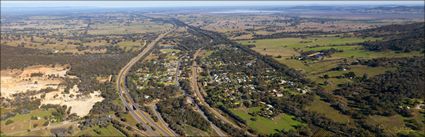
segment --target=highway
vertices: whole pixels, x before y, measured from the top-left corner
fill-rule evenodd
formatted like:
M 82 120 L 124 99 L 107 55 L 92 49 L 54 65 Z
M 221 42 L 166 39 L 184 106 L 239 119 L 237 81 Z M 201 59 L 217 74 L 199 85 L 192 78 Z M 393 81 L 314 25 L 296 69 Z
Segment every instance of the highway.
M 127 123 L 122 121 L 118 118 L 114 116 L 112 116 L 112 119 L 120 123 L 121 124 L 122 124 L 131 128 L 135 131 L 137 131 L 140 135 L 145 136 L 149 136 L 145 134 L 146 133 L 142 131 L 136 127 L 134 127 L 131 125 Z
M 151 49 L 155 46 L 158 41 L 173 30 L 171 30 L 158 36 L 155 40 L 150 43 L 135 57 L 130 60 L 120 71 L 117 78 L 116 86 L 119 91 L 119 95 L 121 100 L 131 116 L 138 122 L 144 125 L 147 129 L 145 134 L 149 136 L 180 136 L 166 126 L 168 124 L 161 120 L 157 121 L 159 122 L 154 122 L 148 113 L 142 111 L 137 108 L 138 104 L 135 103 L 129 94 L 128 90 L 126 86 L 126 78 L 127 74 L 133 65 L 143 58 L 144 56 L 148 54 Z M 201 105 L 206 106 L 208 111 L 212 113 L 220 119 L 238 129 L 244 130 L 236 124 L 236 122 L 224 116 L 219 112 L 213 108 L 209 106 L 209 104 L 205 102 L 205 100 L 201 92 L 204 92 L 203 89 L 198 86 L 197 77 L 197 69 L 196 71 L 197 65 L 195 60 L 192 65 L 192 73 L 190 77 L 190 81 L 192 89 L 195 93 L 195 96 L 199 101 Z M 228 136 L 228 135 L 212 123 L 211 124 L 212 127 L 219 136 Z M 200 50 L 199 50 L 194 54 L 194 60 L 198 55 Z M 247 131 L 246 134 L 250 136 L 255 136 Z M 154 129 L 150 128 L 151 125 Z
M 186 99 L 192 100 L 189 102 L 193 102 L 194 108 L 193 110 L 200 114 L 204 119 L 208 121 L 208 122 L 212 128 L 217 134 L 219 136 L 228 136 L 227 134 L 215 125 L 210 121 L 208 119 L 204 113 L 199 107 L 198 104 L 196 104 L 194 100 L 186 90 L 182 90 Z M 176 68 L 177 68 L 177 72 L 175 77 L 175 81 L 180 88 L 179 80 L 179 78 L 180 72 L 181 70 L 179 69 L 181 64 L 180 65 L 180 61 L 178 61 Z M 198 49 L 197 54 L 199 51 Z
M 134 102 L 129 93 L 128 90 L 126 83 L 126 77 L 128 73 L 134 64 L 135 64 L 151 51 L 152 48 L 156 46 L 157 42 L 160 40 L 169 33 L 173 31 L 174 29 L 170 30 L 165 33 L 161 34 L 153 41 L 147 45 L 146 46 L 138 55 L 130 60 L 120 71 L 117 77 L 116 85 L 119 92 L 119 97 L 131 116 L 138 122 L 142 124 L 146 127 L 146 135 L 151 136 L 178 136 L 178 134 L 177 134 L 166 126 L 166 123 L 161 122 L 154 122 L 154 120 L 146 113 L 137 108 L 138 104 L 134 103 Z

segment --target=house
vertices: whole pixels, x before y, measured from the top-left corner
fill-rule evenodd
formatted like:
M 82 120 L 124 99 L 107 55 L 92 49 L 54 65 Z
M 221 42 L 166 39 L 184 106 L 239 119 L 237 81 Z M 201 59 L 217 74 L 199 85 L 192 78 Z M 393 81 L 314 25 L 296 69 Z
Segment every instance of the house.
M 144 95 L 145 100 L 146 99 L 149 99 L 151 97 L 148 95 Z
M 276 97 L 283 97 L 283 94 L 281 93 L 276 93 Z

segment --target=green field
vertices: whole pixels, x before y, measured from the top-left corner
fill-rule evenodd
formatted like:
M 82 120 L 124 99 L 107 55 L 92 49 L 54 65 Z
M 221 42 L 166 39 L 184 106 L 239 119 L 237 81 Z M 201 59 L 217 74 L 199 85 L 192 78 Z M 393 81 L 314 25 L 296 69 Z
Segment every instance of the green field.
M 184 131 L 187 135 L 188 136 L 219 136 L 213 131 L 211 131 L 207 132 L 194 127 L 187 125 L 183 125 L 185 126 L 182 126 Z
M 134 41 L 122 41 L 124 42 L 120 42 L 116 45 L 124 47 L 133 47 L 134 46 L 139 47 L 143 46 L 143 42 L 138 41 L 132 42 Z
M 134 126 L 138 123 L 137 122 L 131 115 L 127 113 L 128 114 L 124 114 L 123 116 L 126 120 L 126 124 L 127 123 Z
M 115 128 L 114 128 L 111 124 L 104 128 L 102 128 L 98 126 L 93 127 L 85 129 L 82 131 L 76 134 L 75 136 L 85 135 L 92 136 L 112 136 L 116 137 L 121 136 L 126 136 L 120 132 L 120 131 Z
M 297 48 L 307 46 L 320 45 L 318 46 L 331 45 L 336 44 L 334 45 L 343 44 L 358 43 L 370 40 L 372 41 L 378 39 L 374 38 L 369 38 L 361 39 L 363 38 L 346 37 L 346 38 L 331 36 L 317 36 L 315 37 L 311 37 L 303 39 L 304 38 L 289 38 L 269 39 L 255 40 L 255 44 L 262 45 L 270 45 L 270 47 L 274 47 L 287 46 L 290 48 Z M 247 41 L 241 41 L 242 44 L 250 44 L 249 42 L 251 41 L 251 45 L 252 44 L 253 40 L 245 40 Z
M 395 135 L 399 133 L 406 134 L 411 134 L 419 136 L 421 136 L 425 135 L 425 126 L 424 128 L 422 123 L 422 130 L 416 130 L 416 131 L 411 129 L 406 126 L 406 120 L 413 119 L 417 121 L 420 123 L 425 119 L 423 114 L 420 114 L 419 110 L 415 109 L 412 109 L 414 117 L 404 117 L 398 114 L 391 116 L 381 116 L 377 115 L 369 116 L 367 119 L 368 123 L 379 126 L 379 127 L 384 128 L 386 132 L 391 133 Z
M 29 129 L 36 128 L 34 125 L 37 125 L 37 127 L 42 127 L 44 122 L 48 121 L 44 118 L 46 117 L 51 118 L 53 110 L 55 109 L 50 109 L 47 111 L 39 109 L 35 110 L 34 110 L 27 114 L 20 114 L 13 117 L 9 118 L 5 120 L 2 120 L 0 124 L 2 133 L 9 133 L 14 132 L 18 133 L 21 131 L 25 131 Z M 39 119 L 37 120 L 31 120 L 31 117 L 35 116 L 33 117 L 39 117 Z M 10 120 L 14 122 L 9 124 L 6 125 L 6 121 L 7 121 Z
M 328 37 L 323 37 L 317 36 L 319 37 L 313 37 L 304 39 L 300 38 L 289 38 L 273 39 L 269 39 L 255 40 L 255 42 L 251 40 L 243 41 L 239 42 L 244 45 L 254 44 L 257 46 L 253 48 L 256 51 L 266 55 L 270 55 L 275 56 L 280 55 L 283 57 L 289 57 L 293 55 L 298 55 L 298 52 L 293 48 L 298 48 L 305 51 L 310 50 L 317 50 L 326 49 L 330 47 L 340 48 L 342 47 L 346 48 L 350 46 L 330 46 L 332 45 L 347 44 L 358 43 L 370 40 L 377 40 L 374 38 L 367 38 L 363 39 L 359 38 L 350 38 Z M 311 48 L 316 45 L 320 47 Z
M 239 42 L 244 45 L 249 45 L 253 44 L 257 47 L 251 48 L 254 50 L 264 55 L 278 56 L 282 56 L 282 58 L 274 58 L 282 63 L 290 65 L 295 65 L 295 69 L 305 69 L 306 65 L 302 66 L 303 62 L 295 59 L 289 60 L 290 57 L 299 55 L 299 52 L 304 51 L 316 51 L 334 48 L 339 50 L 343 50 L 343 52 L 339 52 L 334 54 L 330 57 L 325 58 L 324 61 L 339 59 L 350 58 L 361 58 L 365 59 L 387 57 L 403 57 L 420 56 L 424 56 L 419 52 L 401 53 L 397 53 L 393 51 L 376 52 L 364 50 L 361 45 L 337 46 L 331 46 L 337 44 L 353 44 L 362 42 L 370 40 L 378 40 L 375 38 L 367 38 L 363 39 L 359 38 L 350 38 L 328 37 L 313 37 L 304 39 L 300 38 L 293 38 L 271 39 L 255 40 L 255 42 L 250 40 L 244 41 Z M 309 43 L 305 43 L 304 41 L 313 41 Z M 318 45 L 317 47 L 313 47 L 314 45 Z M 294 63 L 298 62 L 302 64 Z
M 344 38 L 333 36 L 314 36 L 309 38 L 290 38 L 272 39 L 252 40 L 238 41 L 244 45 L 256 45 L 252 49 L 264 55 L 271 55 L 279 62 L 297 70 L 304 74 L 311 80 L 317 83 L 323 83 L 327 81 L 326 85 L 322 86 L 325 90 L 330 91 L 336 89 L 338 84 L 350 82 L 352 80 L 343 78 L 342 79 L 332 78 L 333 77 L 342 75 L 351 71 L 355 73 L 357 77 L 366 74 L 372 76 L 383 73 L 386 71 L 391 71 L 397 68 L 381 67 L 371 67 L 359 65 L 349 66 L 350 70 L 342 71 L 328 71 L 345 62 L 349 63 L 357 59 L 388 58 L 410 57 L 417 56 L 423 56 L 423 54 L 419 52 L 399 53 L 392 51 L 387 51 L 377 52 L 364 50 L 363 47 L 356 44 L 366 41 L 380 40 L 377 38 L 360 38 L 348 37 Z M 342 52 L 338 52 L 331 55 L 330 57 L 326 57 L 322 60 L 299 60 L 291 57 L 299 56 L 300 52 L 309 51 L 317 51 L 330 49 L 334 48 L 338 50 L 342 50 Z M 324 75 L 328 75 L 332 77 L 326 80 L 319 77 Z
M 126 51 L 133 51 L 143 48 L 145 41 L 124 41 L 120 42 L 116 45 L 118 46 Z
M 319 113 L 324 115 L 326 117 L 340 123 L 351 123 L 352 121 L 352 120 L 349 115 L 345 115 L 341 113 L 337 110 L 331 107 L 330 104 L 327 103 L 321 100 L 319 96 L 316 96 L 314 100 L 310 105 L 306 107 L 306 110 Z
M 336 89 L 338 84 L 353 82 L 349 79 L 343 78 L 335 78 L 336 76 L 340 76 L 344 74 L 344 73 L 353 72 L 358 76 L 362 76 L 367 73 L 367 76 L 371 77 L 376 75 L 385 73 L 387 71 L 392 71 L 396 70 L 396 68 L 388 67 L 369 67 L 361 65 L 352 65 L 351 67 L 350 65 L 350 70 L 344 71 L 335 71 L 321 72 L 323 73 L 318 72 L 313 74 L 309 74 L 307 77 L 317 83 L 322 83 L 326 81 L 328 82 L 328 85 L 324 86 L 322 86 L 325 90 L 330 91 Z M 325 79 L 319 77 L 324 75 L 327 75 L 331 78 Z M 329 64 L 328 68 L 329 67 L 336 67 L 336 64 Z
M 303 125 L 302 123 L 293 119 L 295 117 L 290 115 L 282 113 L 275 117 L 271 119 L 259 116 L 252 116 L 247 113 L 252 112 L 256 112 L 260 111 L 261 107 L 255 107 L 251 108 L 241 108 L 231 109 L 232 113 L 236 114 L 237 115 L 243 119 L 247 121 L 247 125 L 251 128 L 258 132 L 258 133 L 268 135 L 268 134 L 277 133 L 276 129 L 277 130 L 283 130 L 287 131 L 295 129 L 294 128 L 294 126 L 298 126 Z M 257 120 L 253 121 L 252 122 L 251 118 L 255 118 Z
M 373 116 L 369 116 L 367 119 L 367 120 L 370 124 L 377 125 L 388 131 L 390 133 L 395 133 L 407 130 L 411 130 L 405 126 L 404 121 L 404 117 L 400 116 L 402 115 L 385 116 L 381 116 L 375 115 Z
M 4 135 L 5 136 L 52 136 L 52 133 L 48 130 L 37 130 L 35 131 L 24 131 L 13 134 L 8 134 Z M 1 134 L 0 135 L 1 136 L 3 137 L 3 135 Z

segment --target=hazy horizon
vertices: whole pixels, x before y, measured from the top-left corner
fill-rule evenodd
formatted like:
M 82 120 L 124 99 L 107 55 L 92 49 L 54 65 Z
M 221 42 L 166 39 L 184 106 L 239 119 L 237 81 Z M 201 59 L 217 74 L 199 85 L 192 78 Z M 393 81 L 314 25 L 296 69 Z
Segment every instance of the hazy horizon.
M 216 6 L 324 6 L 328 5 L 332 6 L 341 5 L 347 6 L 354 5 L 373 6 L 386 5 L 409 6 L 415 6 L 424 5 L 424 1 L 1 1 L 1 7 L 9 8 L 18 7 L 88 7 L 111 8 L 141 7 L 193 7 Z

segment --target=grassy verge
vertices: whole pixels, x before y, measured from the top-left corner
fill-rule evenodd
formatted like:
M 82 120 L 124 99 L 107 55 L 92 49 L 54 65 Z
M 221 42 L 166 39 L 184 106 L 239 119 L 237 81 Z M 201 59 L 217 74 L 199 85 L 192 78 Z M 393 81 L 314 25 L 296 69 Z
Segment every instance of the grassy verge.
M 123 134 L 118 130 L 111 125 L 106 126 L 108 127 L 101 127 L 97 126 L 85 129 L 77 134 L 76 136 L 84 135 L 93 136 L 115 136 L 113 137 L 126 136 Z
M 197 128 L 191 127 L 193 126 L 185 125 L 183 126 L 182 126 L 184 131 L 187 135 L 188 136 L 218 136 L 214 134 L 216 133 L 214 132 L 210 132 L 212 133 L 206 132 Z

